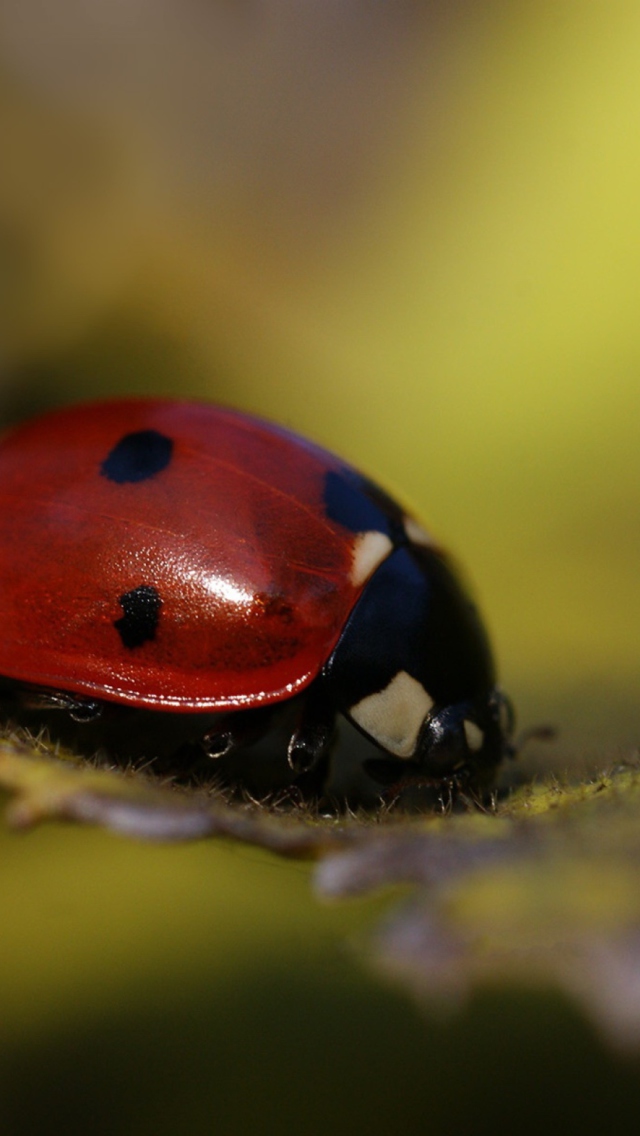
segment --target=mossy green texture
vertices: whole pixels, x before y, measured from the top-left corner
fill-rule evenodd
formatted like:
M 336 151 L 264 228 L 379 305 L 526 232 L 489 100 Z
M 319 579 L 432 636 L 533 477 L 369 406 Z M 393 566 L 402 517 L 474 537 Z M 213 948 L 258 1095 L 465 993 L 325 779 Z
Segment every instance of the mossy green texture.
M 627 766 L 573 784 L 554 779 L 522 786 L 488 807 L 481 801 L 458 802 L 447 814 L 407 815 L 390 807 L 373 816 L 320 817 L 309 810 L 288 811 L 229 801 L 201 789 L 191 792 L 152 782 L 150 776 L 96 768 L 6 739 L 0 748 L 0 784 L 14 796 L 6 814 L 11 825 L 23 829 L 46 819 L 85 822 L 144 840 L 167 842 L 225 838 L 290 858 L 319 860 L 315 884 L 321 896 L 351 898 L 409 884 L 410 900 L 392 912 L 373 930 L 364 949 L 377 968 L 397 978 L 422 1000 L 456 1004 L 482 984 L 553 983 L 579 999 L 607 1034 L 626 1045 L 640 1043 L 640 1001 L 631 978 L 640 961 L 640 769 Z

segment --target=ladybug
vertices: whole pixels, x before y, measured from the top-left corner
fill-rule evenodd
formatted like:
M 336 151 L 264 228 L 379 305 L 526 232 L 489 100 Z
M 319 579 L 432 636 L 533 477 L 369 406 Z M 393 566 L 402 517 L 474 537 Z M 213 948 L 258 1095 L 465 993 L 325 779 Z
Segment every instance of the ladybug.
M 7 433 L 0 444 L 0 674 L 26 689 L 28 705 L 63 708 L 79 721 L 96 717 L 107 703 L 179 713 L 212 712 L 214 724 L 201 740 L 206 753 L 216 758 L 234 752 L 266 733 L 274 707 L 294 698 L 298 707 L 286 750 L 292 777 L 326 766 L 337 714 L 343 715 L 383 753 L 367 767 L 380 784 L 418 779 L 458 784 L 490 774 L 510 747 L 510 708 L 496 684 L 491 651 L 481 620 L 443 551 L 414 518 L 374 483 L 335 456 L 291 432 L 248 415 L 206 403 L 139 398 L 81 404 L 43 415 Z

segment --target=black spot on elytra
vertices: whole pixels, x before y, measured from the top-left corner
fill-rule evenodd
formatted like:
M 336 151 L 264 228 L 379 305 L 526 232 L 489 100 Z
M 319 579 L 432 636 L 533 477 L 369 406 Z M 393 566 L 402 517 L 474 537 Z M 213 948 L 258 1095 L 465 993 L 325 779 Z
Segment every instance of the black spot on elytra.
M 132 483 L 147 480 L 165 469 L 171 461 L 173 446 L 172 439 L 154 430 L 143 430 L 124 435 L 113 448 L 101 466 L 101 474 L 117 484 Z
M 355 534 L 372 531 L 379 531 L 388 536 L 396 546 L 406 542 L 402 511 L 395 501 L 370 481 L 353 471 L 346 469 L 340 472 L 331 470 L 325 475 L 324 494 L 324 504 L 327 517 Z
M 113 623 L 119 633 L 124 646 L 130 649 L 134 649 L 155 638 L 162 601 L 158 591 L 150 585 L 142 585 L 120 596 L 119 601 L 124 613 L 123 617 Z

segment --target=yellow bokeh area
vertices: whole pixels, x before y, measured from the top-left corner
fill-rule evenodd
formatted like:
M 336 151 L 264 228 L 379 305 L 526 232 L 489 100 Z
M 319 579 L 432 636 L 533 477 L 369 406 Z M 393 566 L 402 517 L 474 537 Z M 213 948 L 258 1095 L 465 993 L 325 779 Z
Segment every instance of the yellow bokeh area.
M 69 399 L 141 392 L 212 398 L 282 422 L 342 454 L 407 501 L 460 560 L 480 599 L 520 721 L 557 724 L 559 740 L 533 758 L 557 771 L 632 757 L 640 737 L 638 690 L 640 487 L 640 6 L 630 1 L 390 4 L 384 16 L 357 2 L 305 15 L 295 4 L 212 5 L 204 29 L 167 0 L 155 17 L 141 4 L 92 24 L 83 6 L 60 5 L 57 33 L 46 24 L 46 4 L 8 2 L 0 25 L 0 187 L 0 410 L 6 421 Z M 403 994 L 379 983 L 358 961 L 357 942 L 384 906 L 381 900 L 330 909 L 318 906 L 309 889 L 309 871 L 248 850 L 223 847 L 149 848 L 95 833 L 61 829 L 1 837 L 0 1042 L 9 1110 L 25 1105 L 35 1124 L 57 1108 L 61 1131 L 132 1133 L 251 1132 L 504 1132 L 523 1099 L 534 1092 L 587 1133 L 615 1127 L 615 1109 L 637 1108 L 639 1091 L 633 1064 L 619 1066 L 570 1009 L 545 996 L 478 1000 L 455 1021 L 423 1018 Z M 77 41 L 62 34 L 65 15 L 78 22 Z M 581 1093 L 586 1082 L 598 1088 L 597 1107 Z

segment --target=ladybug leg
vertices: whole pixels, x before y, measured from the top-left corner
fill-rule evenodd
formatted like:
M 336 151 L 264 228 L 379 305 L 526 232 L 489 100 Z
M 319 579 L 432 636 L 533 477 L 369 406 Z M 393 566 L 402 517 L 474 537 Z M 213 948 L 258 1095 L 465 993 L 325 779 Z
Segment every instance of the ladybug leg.
M 327 755 L 335 732 L 336 707 L 325 684 L 320 679 L 311 685 L 304 698 L 298 723 L 290 738 L 287 753 L 288 764 L 295 774 L 304 774 L 317 767 Z
M 272 706 L 256 709 L 238 711 L 221 717 L 209 731 L 205 734 L 200 743 L 206 755 L 215 760 L 228 755 L 259 740 L 270 727 L 273 714 Z
M 45 711 L 54 710 L 61 710 L 67 712 L 74 721 L 82 723 L 93 721 L 102 715 L 103 709 L 103 703 L 97 700 L 75 695 L 62 691 L 37 690 L 26 689 L 20 692 L 20 701 L 25 709 Z

